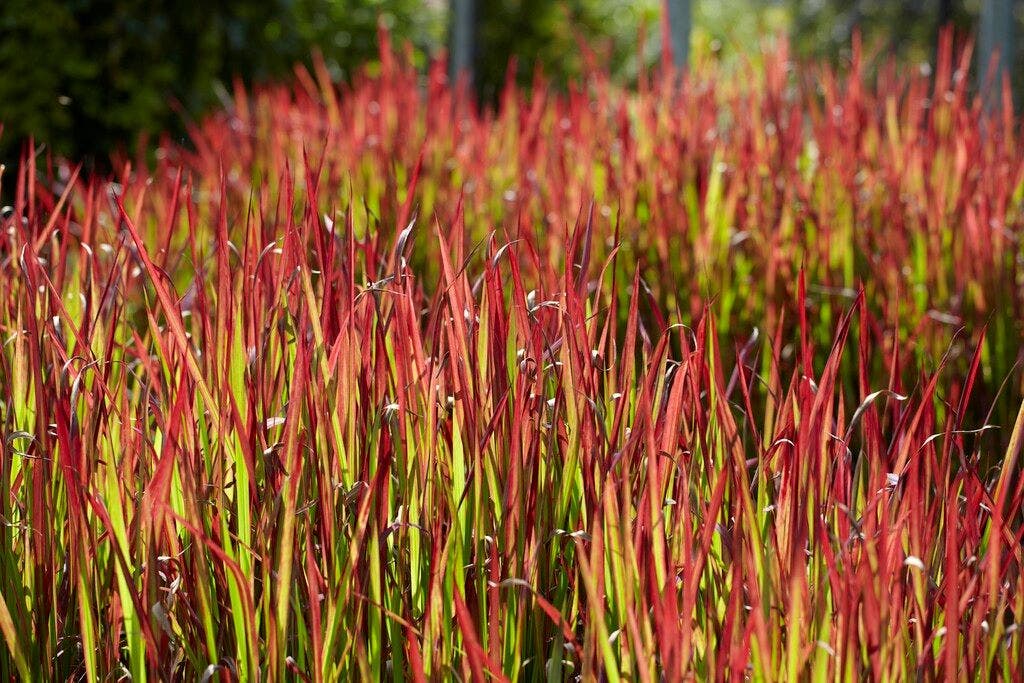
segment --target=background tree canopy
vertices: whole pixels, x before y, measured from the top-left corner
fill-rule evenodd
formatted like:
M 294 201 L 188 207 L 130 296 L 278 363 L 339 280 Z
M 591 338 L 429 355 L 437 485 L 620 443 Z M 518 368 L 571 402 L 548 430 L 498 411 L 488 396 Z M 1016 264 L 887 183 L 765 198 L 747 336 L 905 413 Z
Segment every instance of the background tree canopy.
M 410 41 L 420 62 L 444 46 L 448 17 L 446 0 L 208 0 L 199 4 L 177 0 L 5 0 L 0 19 L 0 103 L 0 159 L 12 160 L 30 135 L 61 154 L 102 164 L 113 149 L 134 147 L 140 134 L 167 130 L 180 135 L 185 117 L 197 117 L 217 103 L 217 84 L 228 84 L 236 74 L 251 82 L 287 78 L 295 63 L 307 60 L 313 49 L 320 49 L 338 79 L 375 57 L 378 21 L 388 27 L 397 41 Z M 537 64 L 557 83 L 563 83 L 584 68 L 582 40 L 616 76 L 629 81 L 637 72 L 637 37 L 646 26 L 645 62 L 654 62 L 660 50 L 659 0 L 489 0 L 478 3 L 476 84 L 483 99 L 493 99 L 505 77 L 510 56 L 518 55 L 517 79 L 527 85 Z M 980 0 L 916 0 L 898 3 L 869 0 L 745 0 L 734 2 L 694 2 L 694 53 L 736 54 L 766 32 L 787 31 L 799 55 L 840 56 L 855 26 L 863 30 L 868 43 L 906 59 L 928 60 L 938 27 L 948 21 L 970 31 Z
M 138 133 L 180 128 L 182 112 L 195 116 L 216 102 L 216 83 L 229 83 L 236 74 L 252 81 L 286 77 L 296 62 L 307 60 L 314 46 L 322 50 L 339 77 L 352 68 L 375 57 L 378 20 L 393 28 L 401 39 L 412 41 L 422 52 L 436 42 L 435 13 L 425 12 L 418 0 L 207 0 L 201 3 L 172 0 L 6 0 L 0 19 L 0 119 L 6 125 L 0 147 L 5 153 L 29 135 L 67 155 L 101 158 L 117 145 L 132 146 Z

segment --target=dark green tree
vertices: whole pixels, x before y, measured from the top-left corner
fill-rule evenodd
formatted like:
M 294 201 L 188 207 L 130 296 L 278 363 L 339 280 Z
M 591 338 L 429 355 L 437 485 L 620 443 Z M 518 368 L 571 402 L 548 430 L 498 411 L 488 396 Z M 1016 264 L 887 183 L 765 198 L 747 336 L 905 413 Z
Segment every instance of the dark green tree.
M 5 0 L 0 15 L 0 121 L 6 126 L 0 141 L 0 157 L 10 161 L 29 135 L 62 154 L 102 163 L 117 146 L 132 148 L 140 132 L 182 131 L 182 115 L 197 116 L 216 103 L 216 82 L 227 83 L 237 75 L 254 82 L 288 77 L 295 63 L 308 59 L 314 47 L 320 49 L 337 77 L 376 57 L 378 21 L 383 21 L 399 41 L 410 39 L 423 51 L 429 48 L 432 15 L 416 0 L 209 0 L 199 3 L 176 0 Z
M 660 15 L 660 2 L 656 0 L 567 0 L 560 2 L 549 0 L 478 0 L 475 76 L 478 91 L 485 101 L 493 101 L 505 81 L 510 56 L 516 55 L 515 77 L 521 85 L 529 86 L 537 64 L 557 83 L 562 84 L 584 72 L 586 51 L 593 52 L 601 65 L 609 67 L 613 75 L 629 78 L 637 67 L 636 40 L 642 25 L 646 25 L 653 48 L 657 48 L 660 38 L 657 22 Z M 640 57 L 650 60 L 651 54 Z

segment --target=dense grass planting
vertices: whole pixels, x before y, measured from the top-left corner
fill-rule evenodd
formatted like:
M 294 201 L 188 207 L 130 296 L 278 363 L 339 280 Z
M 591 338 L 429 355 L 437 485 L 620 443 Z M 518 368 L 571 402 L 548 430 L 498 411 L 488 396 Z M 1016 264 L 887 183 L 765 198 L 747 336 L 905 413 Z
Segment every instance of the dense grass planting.
M 817 679 L 1012 678 L 1022 664 L 1024 493 L 1020 371 L 1024 157 L 1011 105 L 987 113 L 966 88 L 969 53 L 953 51 L 948 36 L 929 71 L 885 67 L 868 79 L 858 49 L 844 72 L 791 64 L 782 46 L 730 79 L 703 63 L 684 82 L 670 72 L 646 74 L 635 92 L 617 89 L 598 71 L 564 96 L 537 82 L 529 95 L 509 86 L 497 111 L 481 112 L 445 82 L 443 64 L 421 76 L 385 44 L 379 69 L 342 88 L 330 84 L 324 69 L 298 72 L 294 86 L 236 92 L 224 112 L 194 126 L 191 146 L 161 144 L 154 169 L 121 161 L 116 179 L 85 179 L 69 164 L 32 153 L 0 179 L 14 201 L 0 219 L 0 516 L 0 666 L 5 678 L 115 680 L 542 680 Z

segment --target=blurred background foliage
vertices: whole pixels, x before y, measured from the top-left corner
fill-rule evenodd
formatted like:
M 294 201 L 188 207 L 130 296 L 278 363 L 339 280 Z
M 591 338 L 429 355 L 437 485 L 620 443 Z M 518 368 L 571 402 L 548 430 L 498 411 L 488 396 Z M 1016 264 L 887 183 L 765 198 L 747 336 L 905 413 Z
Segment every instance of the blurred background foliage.
M 447 0 L 210 0 L 200 3 L 171 0 L 3 0 L 0 12 L 0 119 L 5 127 L 0 139 L 0 159 L 12 161 L 29 135 L 58 153 L 102 165 L 113 150 L 134 148 L 144 134 L 167 130 L 181 137 L 185 122 L 217 105 L 217 94 L 236 74 L 249 82 L 288 78 L 295 63 L 307 61 L 313 49 L 320 49 L 338 80 L 376 58 L 377 25 L 387 26 L 397 43 L 408 42 L 421 65 L 445 46 L 448 23 Z M 478 3 L 476 85 L 484 101 L 493 100 L 505 79 L 510 56 L 517 55 L 516 79 L 528 86 L 537 65 L 557 84 L 564 84 L 584 70 L 588 52 L 625 83 L 635 78 L 642 63 L 655 63 L 661 50 L 660 0 L 488 0 Z M 973 29 L 980 0 L 745 0 L 693 0 L 693 58 L 710 54 L 725 61 L 750 52 L 762 37 L 788 33 L 799 56 L 841 60 L 855 27 L 860 27 L 869 48 L 907 60 L 928 61 L 940 26 L 950 21 L 965 33 Z M 640 34 L 646 36 L 642 49 L 637 46 Z
M 436 44 L 439 31 L 431 22 L 439 19 L 416 0 L 210 0 L 200 2 L 173 0 L 3 0 L 0 18 L 0 119 L 5 125 L 0 152 L 8 152 L 30 134 L 66 155 L 101 158 L 118 146 L 132 147 L 138 134 L 168 129 L 182 131 L 183 116 L 197 116 L 217 103 L 217 88 L 239 75 L 252 82 L 286 78 L 296 62 L 307 61 L 314 46 L 322 50 L 342 78 L 348 69 L 377 57 L 377 21 L 391 27 L 400 39 L 412 41 L 422 55 Z

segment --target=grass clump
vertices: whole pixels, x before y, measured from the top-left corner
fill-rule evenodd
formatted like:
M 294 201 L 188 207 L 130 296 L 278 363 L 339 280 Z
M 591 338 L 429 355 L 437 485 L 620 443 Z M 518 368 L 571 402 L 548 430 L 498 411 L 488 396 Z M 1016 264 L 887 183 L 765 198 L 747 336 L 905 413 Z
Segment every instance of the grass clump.
M 510 85 L 497 112 L 480 111 L 445 83 L 441 64 L 423 78 L 385 46 L 379 72 L 337 89 L 320 69 L 287 86 L 236 92 L 231 108 L 195 126 L 192 150 L 164 144 L 151 171 L 122 161 L 117 179 L 83 179 L 66 163 L 28 157 L 2 180 L 16 198 L 0 232 L 0 431 L 3 437 L 0 507 L 0 665 L 9 677 L 173 679 L 543 679 L 814 678 L 1012 677 L 1020 664 L 1022 508 L 1018 273 L 1024 167 L 1013 113 L 987 114 L 964 89 L 967 54 L 956 56 L 947 39 L 932 78 L 890 68 L 869 84 L 857 56 L 848 72 L 793 67 L 783 46 L 737 85 L 703 63 L 682 83 L 671 73 L 645 74 L 637 92 L 620 92 L 598 71 L 564 96 L 537 84 L 528 98 Z

